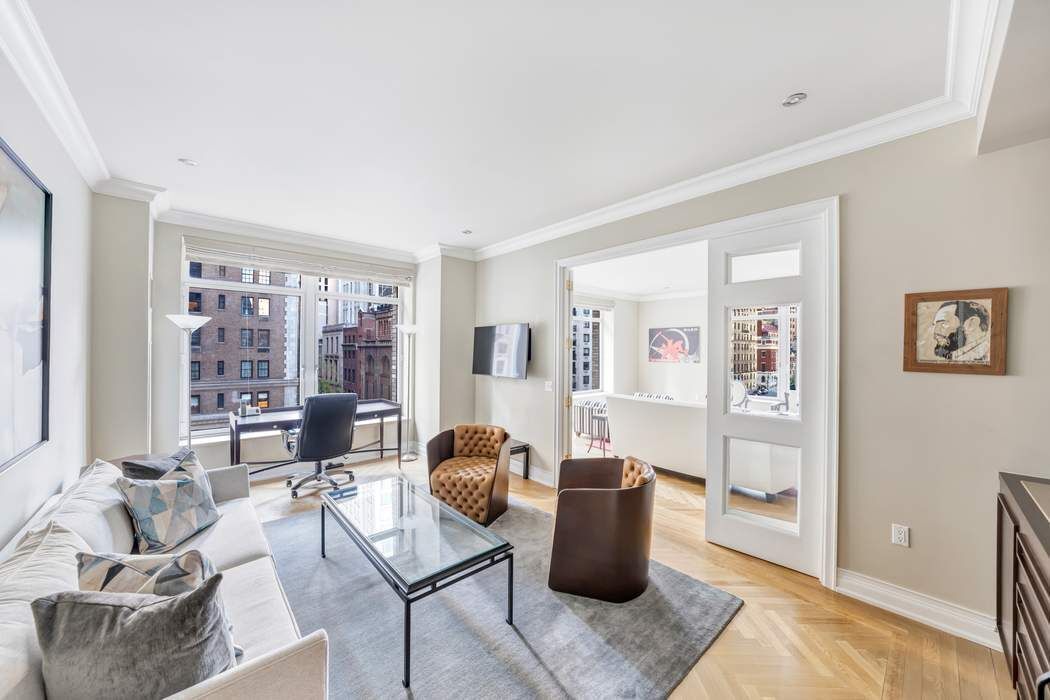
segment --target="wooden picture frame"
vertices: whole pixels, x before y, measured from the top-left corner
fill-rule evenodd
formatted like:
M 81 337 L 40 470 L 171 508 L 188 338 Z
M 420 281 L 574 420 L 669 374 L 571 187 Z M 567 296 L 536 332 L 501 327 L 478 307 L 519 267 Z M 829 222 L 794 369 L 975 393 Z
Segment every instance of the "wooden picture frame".
M 904 371 L 923 372 L 1001 375 L 1006 374 L 1006 354 L 1008 287 L 905 294 L 903 366 Z

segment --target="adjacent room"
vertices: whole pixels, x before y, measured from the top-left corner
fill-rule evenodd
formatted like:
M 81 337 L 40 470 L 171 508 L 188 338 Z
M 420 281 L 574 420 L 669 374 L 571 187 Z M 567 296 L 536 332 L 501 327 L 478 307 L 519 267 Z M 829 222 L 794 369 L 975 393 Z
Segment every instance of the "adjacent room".
M 904 0 L 534 4 L 363 2 L 248 3 L 0 0 L 0 425 L 0 697 L 20 700 L 470 698 L 1046 698 L 1050 687 L 1050 449 L 1042 413 L 1050 295 L 1050 4 L 1045 0 Z

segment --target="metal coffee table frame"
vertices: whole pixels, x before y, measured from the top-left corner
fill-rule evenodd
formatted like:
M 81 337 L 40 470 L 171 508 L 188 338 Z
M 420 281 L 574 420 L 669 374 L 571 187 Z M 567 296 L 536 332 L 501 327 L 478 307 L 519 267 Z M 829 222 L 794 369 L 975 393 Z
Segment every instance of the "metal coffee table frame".
M 404 603 L 403 659 L 404 663 L 402 684 L 407 689 L 410 683 L 411 605 L 464 579 L 505 561 L 508 566 L 506 623 L 513 626 L 513 544 L 506 543 L 484 554 L 469 558 L 460 563 L 437 572 L 410 585 L 373 548 L 368 538 L 361 534 L 341 512 L 329 494 L 325 491 L 322 495 L 321 522 L 321 557 L 326 558 L 325 533 L 326 511 L 331 511 L 331 516 L 357 546 Z M 434 498 L 439 506 L 461 519 L 467 519 L 462 514 Z

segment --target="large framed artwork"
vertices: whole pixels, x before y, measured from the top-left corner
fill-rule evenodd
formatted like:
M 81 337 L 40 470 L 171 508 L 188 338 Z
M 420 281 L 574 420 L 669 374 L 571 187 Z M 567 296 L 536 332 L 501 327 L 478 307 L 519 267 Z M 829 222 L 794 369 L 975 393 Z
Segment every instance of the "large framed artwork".
M 991 288 L 910 294 L 905 295 L 904 371 L 986 374 L 1003 375 L 1006 371 L 1007 305 L 1008 288 Z
M 4 470 L 48 439 L 48 384 L 50 268 L 52 195 L 2 139 L 0 139 L 0 258 L 6 262 L 4 274 L 0 276 L 0 471 Z
M 653 363 L 697 363 L 701 362 L 700 351 L 700 328 L 696 326 L 649 328 L 648 360 Z

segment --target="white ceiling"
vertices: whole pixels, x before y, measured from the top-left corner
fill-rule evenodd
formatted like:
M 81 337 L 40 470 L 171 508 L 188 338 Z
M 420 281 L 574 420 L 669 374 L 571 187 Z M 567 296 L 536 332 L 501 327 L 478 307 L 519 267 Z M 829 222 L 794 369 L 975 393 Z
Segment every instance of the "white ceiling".
M 478 249 L 647 192 L 944 95 L 950 0 L 825 0 L 817 2 L 682 0 L 656 4 L 643 2 L 507 3 L 454 0 L 436 4 L 395 1 L 263 3 L 240 0 L 179 2 L 28 0 L 40 28 L 112 176 L 168 188 L 172 208 L 410 251 L 440 242 Z M 782 98 L 802 89 L 811 99 L 791 110 L 780 107 Z M 197 169 L 177 164 L 179 156 L 197 159 Z
M 647 252 L 579 266 L 572 269 L 574 288 L 578 293 L 627 299 L 642 300 L 652 297 L 677 297 L 692 294 L 706 294 L 708 275 L 708 244 L 706 240 Z

